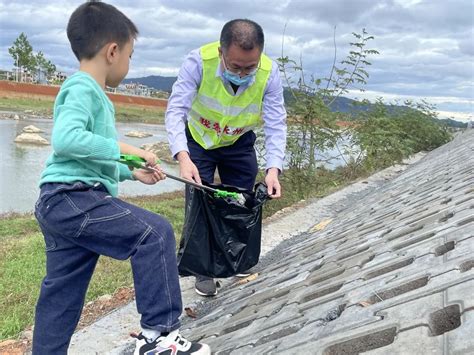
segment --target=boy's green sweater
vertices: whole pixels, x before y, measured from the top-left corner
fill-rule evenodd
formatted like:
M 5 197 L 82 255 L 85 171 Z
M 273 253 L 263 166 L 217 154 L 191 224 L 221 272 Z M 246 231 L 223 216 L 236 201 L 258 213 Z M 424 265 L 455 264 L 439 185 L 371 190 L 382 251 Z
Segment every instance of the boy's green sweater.
M 103 90 L 92 76 L 84 72 L 79 71 L 67 79 L 62 85 L 54 104 L 54 124 L 51 139 L 53 151 L 46 163 L 46 167 L 41 176 L 40 185 L 53 182 L 66 183 L 72 183 L 80 181 L 90 185 L 97 183 L 102 183 L 113 197 L 118 195 L 118 182 L 127 179 L 132 179 L 132 175 L 128 167 L 117 162 L 120 152 L 115 125 L 115 111 L 112 103 Z

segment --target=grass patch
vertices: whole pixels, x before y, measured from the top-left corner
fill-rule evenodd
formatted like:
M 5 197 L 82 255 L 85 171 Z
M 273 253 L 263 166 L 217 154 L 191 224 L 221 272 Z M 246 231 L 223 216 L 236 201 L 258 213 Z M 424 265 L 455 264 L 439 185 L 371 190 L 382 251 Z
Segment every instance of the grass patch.
M 30 214 L 10 214 L 5 216 L 0 215 L 0 242 L 5 238 L 17 236 L 27 235 L 40 232 L 40 229 L 38 225 L 34 216 Z M 0 253 L 1 251 L 1 245 L 0 247 Z
M 42 279 L 45 273 L 45 263 L 44 242 L 39 228 L 33 215 L 12 214 L 0 216 L 0 306 L 2 317 L 0 317 L 0 340 L 17 337 L 25 329 L 31 326 L 34 320 L 34 310 Z M 293 173 L 287 172 L 280 177 L 284 196 L 280 199 L 270 201 L 264 205 L 264 218 L 272 215 L 276 212 L 301 200 L 313 197 L 321 197 L 346 184 L 348 180 L 341 171 L 332 172 L 323 169 L 317 171 L 313 177 L 299 177 Z M 129 261 L 117 261 L 107 257 L 101 257 L 95 271 L 86 297 L 86 301 L 94 300 L 105 294 L 114 294 L 119 288 L 133 286 L 133 281 Z M 179 191 L 156 196 L 143 196 L 127 198 L 124 200 L 159 214 L 169 219 L 174 229 L 178 246 L 182 231 L 184 222 L 184 191 Z M 257 180 L 262 181 L 264 175 L 260 175 Z
M 12 214 L 0 216 L 0 307 L 1 311 L 0 324 L 0 340 L 17 337 L 22 331 L 33 324 L 34 318 L 34 309 L 39 293 L 41 282 L 45 274 L 45 264 L 44 241 L 38 225 L 33 215 Z M 125 286 L 133 286 L 133 281 L 129 261 L 119 261 L 106 257 L 101 257 L 98 263 L 89 287 L 86 298 L 86 302 L 96 299 L 104 294 L 112 294 L 118 289 Z M 184 192 L 178 192 L 157 196 L 134 197 L 126 200 L 162 215 L 172 222 L 177 238 L 181 235 L 184 218 Z
M 52 116 L 54 102 L 54 98 L 33 98 L 11 97 L 4 97 L 0 97 L 0 110 L 7 111 L 12 111 L 20 113 L 26 111 L 33 111 L 39 115 Z
M 280 180 L 282 191 L 282 198 L 268 201 L 264 206 L 263 213 L 263 218 L 271 216 L 282 209 L 303 200 L 314 198 L 321 198 L 347 185 L 351 180 L 347 177 L 345 169 L 337 169 L 333 171 L 322 169 L 317 169 L 313 175 L 299 174 L 297 172 L 287 171 L 280 176 Z M 263 181 L 262 173 L 256 180 Z
M 116 120 L 119 122 L 135 122 L 157 124 L 164 124 L 164 116 L 165 112 L 164 108 L 156 107 L 134 106 L 129 106 L 115 105 L 116 115 Z
M 34 112 L 35 115 L 48 117 L 52 117 L 54 102 L 54 97 L 34 97 L 30 98 L 16 97 L 4 97 L 0 97 L 0 110 L 5 111 L 11 111 L 21 113 L 28 111 Z M 115 106 L 116 114 L 116 120 L 119 122 L 133 122 L 159 124 L 164 123 L 164 118 L 165 108 L 160 107 L 129 105 L 120 104 Z
M 0 339 L 3 339 L 16 336 L 24 329 L 33 323 L 34 308 L 39 292 L 39 285 L 44 273 L 45 258 L 44 249 L 42 238 L 40 233 L 20 236 L 13 236 L 10 238 L 3 238 L 0 248 L 0 307 L 2 315 L 0 318 Z
M 126 201 L 153 212 L 161 215 L 168 219 L 172 225 L 178 246 L 184 223 L 184 191 L 178 191 L 160 195 L 152 196 L 143 196 L 127 198 Z

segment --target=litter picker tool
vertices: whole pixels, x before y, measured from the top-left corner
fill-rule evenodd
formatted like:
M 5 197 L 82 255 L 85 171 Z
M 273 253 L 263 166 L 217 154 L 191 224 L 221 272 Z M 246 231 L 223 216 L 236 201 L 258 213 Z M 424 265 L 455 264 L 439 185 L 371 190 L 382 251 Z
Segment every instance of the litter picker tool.
M 204 190 L 213 193 L 215 198 L 230 198 L 235 200 L 242 205 L 244 205 L 246 201 L 244 196 L 242 194 L 235 192 L 231 192 L 213 188 L 195 182 L 190 180 L 172 175 L 162 171 L 168 178 L 190 185 L 202 190 Z M 121 154 L 120 157 L 119 162 L 127 165 L 132 168 L 144 169 L 150 171 L 156 171 L 156 169 L 145 165 L 146 161 L 142 158 L 135 155 L 129 155 Z

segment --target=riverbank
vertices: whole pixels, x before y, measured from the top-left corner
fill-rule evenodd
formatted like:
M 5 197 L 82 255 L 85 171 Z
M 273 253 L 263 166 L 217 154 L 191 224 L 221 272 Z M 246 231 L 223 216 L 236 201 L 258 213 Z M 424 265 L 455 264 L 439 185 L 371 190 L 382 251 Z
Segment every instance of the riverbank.
M 285 193 L 282 199 L 268 202 L 264 209 L 264 232 L 266 236 L 262 242 L 262 257 L 279 243 L 287 238 L 291 237 L 319 221 L 325 221 L 327 211 L 329 207 L 323 207 L 325 202 L 341 208 L 340 199 L 354 194 L 367 188 L 372 189 L 377 182 L 387 180 L 397 175 L 407 167 L 422 158 L 425 154 L 419 154 L 402 164 L 394 166 L 367 178 L 360 178 L 352 182 L 340 180 L 340 184 L 329 184 L 317 191 L 312 191 L 320 198 L 316 199 L 309 197 L 292 204 L 297 198 L 292 192 L 286 181 L 282 179 L 283 188 Z M 105 258 L 101 258 L 90 287 L 87 298 L 88 302 L 84 308 L 78 329 L 86 328 L 77 334 L 90 334 L 87 327 L 105 315 L 127 304 L 127 312 L 136 316 L 134 303 L 129 303 L 134 300 L 134 295 L 131 278 L 131 272 L 126 262 L 119 262 Z M 181 193 L 174 193 L 163 196 L 145 196 L 128 199 L 128 201 L 162 214 L 166 216 L 173 224 L 178 238 L 182 230 L 184 197 Z M 16 234 L 26 238 L 32 239 L 32 233 L 38 233 L 33 224 L 31 215 L 17 215 L 5 220 L 10 221 L 23 218 L 22 226 L 17 225 Z M 12 340 L 5 349 L 27 349 L 31 340 L 31 325 L 27 325 L 24 331 L 19 330 L 16 335 L 9 336 L 20 340 Z M 191 307 L 196 307 L 196 302 L 194 292 L 189 278 L 185 278 L 182 286 L 185 305 Z M 121 317 L 121 324 L 119 328 L 130 327 L 135 330 L 136 325 L 133 321 L 124 325 Z M 40 280 L 31 280 L 30 289 L 36 288 Z M 104 287 L 102 295 L 98 293 L 98 287 L 109 285 L 108 292 Z M 323 181 L 327 180 L 328 174 L 317 176 Z M 228 285 L 233 279 L 222 280 L 223 285 Z M 116 288 L 111 287 L 110 279 L 115 279 Z M 82 339 L 73 343 L 77 345 L 84 343 Z M 37 247 L 43 254 L 43 244 Z M 128 339 L 116 339 L 126 344 Z M 3 234 L 0 227 L 0 241 Z M 33 303 L 28 306 L 32 312 Z M 132 320 L 132 316 L 123 318 Z M 0 226 L 4 225 L 0 218 Z M 34 302 L 34 296 L 29 299 Z M 315 204 L 320 207 L 314 209 Z M 38 240 L 42 236 L 37 234 Z M 114 342 L 116 347 L 120 343 Z M 41 266 L 36 267 L 42 271 Z M 128 329 L 124 332 L 128 334 Z
M 6 316 L 0 320 L 0 339 L 18 338 L 22 331 L 30 328 L 33 321 L 33 312 L 45 266 L 44 253 L 44 242 L 34 217 L 30 214 L 5 216 L 0 221 L 0 284 L 0 307 Z M 282 211 L 298 202 L 297 208 L 306 202 L 300 202 L 316 197 L 323 197 L 357 180 L 363 179 L 376 168 L 393 164 L 399 155 L 383 155 L 382 163 L 375 153 L 387 151 L 382 141 L 379 151 L 373 151 L 371 156 L 373 164 L 350 164 L 346 167 L 339 167 L 332 170 L 318 168 L 314 171 L 302 169 L 298 171 L 287 170 L 280 176 L 284 198 L 268 202 L 264 209 L 264 217 L 280 218 Z M 87 295 L 87 301 L 92 302 L 115 295 L 122 289 L 130 289 L 132 283 L 129 263 L 116 261 L 106 258 L 101 258 Z M 181 235 L 184 219 L 184 198 L 181 191 L 176 194 L 127 198 L 125 199 L 151 211 L 161 214 L 172 223 L 177 239 Z M 18 186 L 17 176 L 21 175 L 14 164 L 10 169 L 15 172 L 15 180 L 9 185 Z M 26 153 L 21 151 L 19 155 L 23 162 Z M 31 169 L 24 173 L 31 175 Z M 261 174 L 257 180 L 264 180 Z M 11 198 L 18 199 L 17 194 Z M 393 134 L 388 130 L 387 135 Z
M 0 80 L 0 95 L 7 97 L 41 98 L 52 98 L 56 97 L 60 89 L 60 85 L 46 85 L 20 82 Z M 116 90 L 112 91 L 107 90 L 106 95 L 116 104 L 136 105 L 145 106 L 149 106 L 166 108 L 167 100 L 160 98 L 116 93 Z
M 18 97 L 13 93 L 9 93 L 4 91 L 0 91 L 0 111 L 2 111 L 0 119 L 14 119 L 16 114 L 20 120 L 22 117 L 35 118 L 47 118 L 51 119 L 53 114 L 54 96 L 46 96 Z M 116 120 L 119 122 L 131 122 L 157 124 L 163 124 L 164 120 L 165 106 L 151 106 L 137 105 L 126 103 L 114 103 L 116 111 Z
M 0 307 L 4 316 L 0 321 L 0 340 L 20 337 L 23 331 L 28 330 L 33 323 L 34 309 L 45 267 L 44 244 L 40 230 L 33 215 L 29 214 L 9 214 L 0 216 L 0 269 L 4 272 L 0 273 Z M 346 185 L 350 182 L 345 178 L 342 170 L 330 171 L 320 170 L 314 178 L 315 184 L 308 184 L 304 194 L 291 188 L 291 173 L 286 174 L 281 177 L 282 188 L 284 192 L 281 199 L 270 201 L 264 206 L 264 219 L 272 216 L 290 206 L 304 205 L 304 200 L 315 197 L 325 196 Z M 107 295 L 124 294 L 119 291 L 129 289 L 133 286 L 131 271 L 129 263 L 102 257 L 99 262 L 87 294 L 87 302 L 96 302 Z M 164 216 L 171 222 L 178 242 L 181 235 L 184 221 L 184 194 L 182 190 L 157 196 L 145 196 L 126 198 L 127 201 Z M 122 297 L 123 303 L 131 300 L 126 297 Z M 84 317 L 90 316 L 90 312 L 85 312 Z M 133 297 L 133 292 L 127 292 L 129 296 Z M 262 175 L 257 180 L 262 181 Z
M 53 123 L 51 119 L 35 118 L 29 114 L 25 115 L 17 114 L 22 117 L 18 120 L 10 119 L 0 120 L 0 154 L 3 158 L 0 178 L 3 188 L 0 189 L 0 214 L 10 212 L 32 212 L 39 191 L 38 184 L 44 165 L 52 150 L 51 145 L 34 145 L 14 142 L 18 135 L 28 126 L 34 126 L 41 130 L 40 136 L 50 142 Z M 163 168 L 170 174 L 178 173 L 176 162 L 170 160 L 166 131 L 163 124 L 151 124 L 132 122 L 117 122 L 116 127 L 118 140 L 139 147 L 145 147 L 154 151 L 161 160 Z M 170 179 L 159 184 L 151 186 L 128 181 L 121 184 L 120 191 L 127 196 L 153 195 L 183 189 L 183 184 Z M 136 138 L 128 135 L 133 131 L 146 132 L 148 136 L 144 138 Z

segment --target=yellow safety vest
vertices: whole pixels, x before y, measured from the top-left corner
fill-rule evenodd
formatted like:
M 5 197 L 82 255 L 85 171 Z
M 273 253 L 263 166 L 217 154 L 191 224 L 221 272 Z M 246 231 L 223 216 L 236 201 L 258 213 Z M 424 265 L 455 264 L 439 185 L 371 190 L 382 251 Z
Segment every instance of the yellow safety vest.
M 214 42 L 201 47 L 200 50 L 203 66 L 202 80 L 196 96 L 193 101 L 188 118 L 188 126 L 193 139 L 205 149 L 212 149 L 232 145 L 240 136 L 258 126 L 261 122 L 261 116 L 264 92 L 272 67 L 272 61 L 265 54 L 261 54 L 260 65 L 252 84 L 238 96 L 231 95 L 226 89 L 220 76 L 215 75 L 220 62 L 218 50 L 219 42 Z

